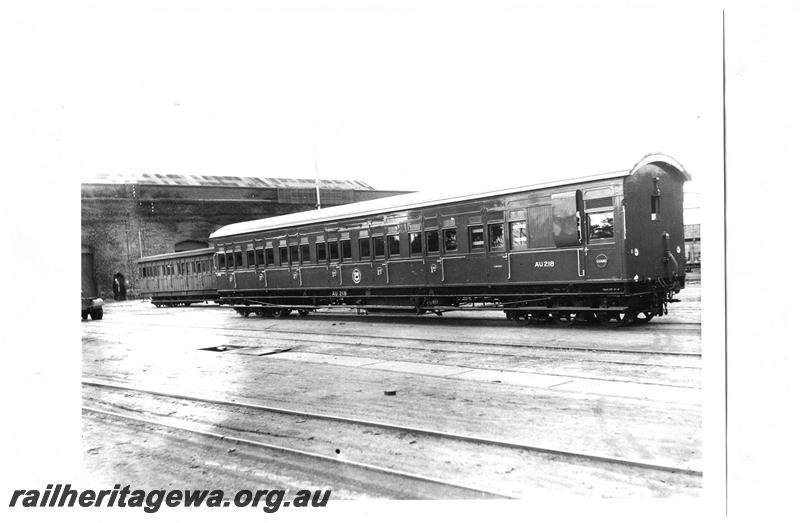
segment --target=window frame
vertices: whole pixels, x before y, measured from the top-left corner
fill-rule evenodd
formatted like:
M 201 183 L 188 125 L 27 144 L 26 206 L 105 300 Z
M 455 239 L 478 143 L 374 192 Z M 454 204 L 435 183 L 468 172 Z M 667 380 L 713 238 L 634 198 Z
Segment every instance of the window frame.
M 530 238 L 528 230 L 528 224 L 526 219 L 520 219 L 518 220 L 512 220 L 508 222 L 508 226 L 509 238 L 508 242 L 509 250 L 524 250 L 530 248 Z M 515 247 L 514 234 L 513 235 L 514 230 L 512 226 L 515 224 L 522 224 L 522 230 L 525 236 L 525 242 L 524 246 Z
M 487 242 L 490 252 L 498 252 L 507 250 L 506 231 L 505 222 L 492 222 L 487 224 L 488 234 Z M 501 239 L 502 245 L 495 245 L 495 238 L 493 235 L 493 230 L 499 226 L 500 227 L 501 235 Z
M 471 225 L 468 225 L 467 232 L 469 248 L 469 252 L 486 252 L 486 227 L 482 224 L 475 224 Z M 481 238 L 481 242 L 480 246 L 476 247 L 474 243 L 473 237 L 473 233 L 480 230 Z

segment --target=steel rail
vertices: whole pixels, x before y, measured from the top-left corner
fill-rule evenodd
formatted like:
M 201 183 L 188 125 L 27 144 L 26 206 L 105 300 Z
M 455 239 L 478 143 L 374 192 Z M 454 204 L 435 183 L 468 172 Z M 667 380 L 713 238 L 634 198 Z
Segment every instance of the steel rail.
M 406 341 L 437 344 L 466 345 L 473 345 L 491 347 L 506 347 L 518 349 L 566 351 L 629 354 L 679 356 L 688 356 L 701 357 L 702 353 L 689 352 L 685 353 L 662 351 L 615 349 L 563 346 L 537 345 L 528 345 L 509 343 L 483 342 L 468 340 L 441 340 L 425 338 L 400 338 L 388 336 L 357 334 L 358 339 L 368 338 L 386 340 Z M 205 326 L 201 328 L 220 330 L 238 330 L 254 332 L 275 333 L 294 335 L 300 334 L 310 336 L 332 336 L 350 338 L 357 336 L 350 333 L 293 331 L 276 329 L 262 329 L 241 327 Z M 125 322 L 116 320 L 104 320 L 104 324 L 113 323 L 126 325 L 147 326 L 154 326 L 172 328 L 185 328 L 185 325 L 166 325 L 158 323 Z M 376 347 L 415 350 L 442 350 L 438 348 L 434 349 L 407 347 L 401 347 L 386 345 L 373 345 Z M 344 341 L 334 341 L 338 344 L 364 346 L 362 342 Z M 496 355 L 496 353 L 488 352 L 462 351 L 448 351 L 475 354 L 487 354 Z M 294 337 L 289 338 L 276 338 L 294 341 L 299 341 Z
M 83 406 L 82 410 L 86 412 L 115 417 L 140 423 L 154 425 L 166 428 L 188 432 L 220 440 L 228 441 L 270 450 L 299 455 L 309 458 L 333 462 L 384 474 L 397 476 L 412 480 L 436 484 L 499 498 L 515 499 L 519 497 L 504 493 L 500 493 L 468 486 L 457 483 L 412 473 L 326 455 L 237 437 L 203 430 L 195 429 L 115 412 Z
M 227 406 L 232 406 L 281 414 L 319 419 L 328 421 L 369 426 L 390 430 L 417 433 L 447 439 L 504 447 L 572 458 L 609 463 L 618 465 L 677 473 L 681 473 L 701 477 L 703 472 L 688 468 L 683 468 L 643 461 L 636 461 L 610 456 L 604 456 L 536 446 L 512 441 L 496 440 L 411 426 L 395 425 L 376 421 L 323 414 L 222 399 L 188 395 L 178 393 L 145 389 L 107 382 L 83 379 L 81 384 L 103 388 L 109 388 L 166 397 L 188 401 L 203 402 Z

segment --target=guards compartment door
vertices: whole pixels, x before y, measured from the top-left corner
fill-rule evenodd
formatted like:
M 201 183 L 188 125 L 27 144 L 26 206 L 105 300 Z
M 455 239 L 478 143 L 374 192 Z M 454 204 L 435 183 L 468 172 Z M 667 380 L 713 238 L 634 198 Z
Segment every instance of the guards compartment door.
M 582 206 L 582 192 L 578 190 L 555 194 L 551 195 L 553 234 L 553 241 L 557 249 L 549 256 L 542 258 L 534 256 L 534 273 L 542 275 L 536 279 L 544 281 L 570 281 L 586 279 L 585 260 L 585 243 L 582 220 L 582 213 L 578 211 Z
M 620 277 L 620 266 L 618 246 L 623 234 L 621 227 L 621 221 L 617 219 L 611 188 L 586 190 L 584 196 L 584 207 L 585 225 L 584 229 L 585 243 L 585 266 L 587 278 L 595 280 L 616 279 Z

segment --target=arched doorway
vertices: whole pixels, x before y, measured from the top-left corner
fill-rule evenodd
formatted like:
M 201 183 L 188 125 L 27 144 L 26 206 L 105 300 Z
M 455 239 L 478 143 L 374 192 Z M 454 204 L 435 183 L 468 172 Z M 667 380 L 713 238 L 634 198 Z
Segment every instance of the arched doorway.
M 97 297 L 97 286 L 95 278 L 94 269 L 93 249 L 90 246 L 82 245 L 81 256 L 81 289 L 84 296 L 89 297 Z
M 114 295 L 114 299 L 118 301 L 125 301 L 127 291 L 125 283 L 125 278 L 123 274 L 117 272 L 113 279 L 112 286 Z

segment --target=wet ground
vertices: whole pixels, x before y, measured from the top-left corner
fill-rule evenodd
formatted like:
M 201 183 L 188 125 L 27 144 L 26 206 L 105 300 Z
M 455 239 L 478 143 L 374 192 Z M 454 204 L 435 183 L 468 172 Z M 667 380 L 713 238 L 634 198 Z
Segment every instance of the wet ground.
M 667 315 L 647 324 L 611 329 L 596 325 L 525 325 L 509 322 L 500 314 L 463 312 L 421 317 L 321 313 L 281 319 L 243 318 L 227 308 L 198 305 L 186 308 L 156 308 L 144 301 L 108 303 L 103 320 L 83 322 L 84 444 L 86 469 L 95 477 L 111 484 L 125 482 L 144 488 L 332 488 L 337 499 L 370 498 L 527 497 L 549 492 L 608 497 L 697 496 L 702 482 L 702 413 L 700 285 L 691 281 Z M 279 412 L 236 406 L 230 403 L 287 410 Z

